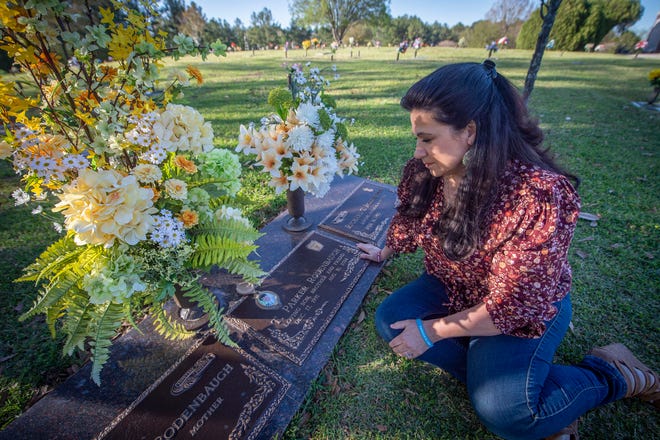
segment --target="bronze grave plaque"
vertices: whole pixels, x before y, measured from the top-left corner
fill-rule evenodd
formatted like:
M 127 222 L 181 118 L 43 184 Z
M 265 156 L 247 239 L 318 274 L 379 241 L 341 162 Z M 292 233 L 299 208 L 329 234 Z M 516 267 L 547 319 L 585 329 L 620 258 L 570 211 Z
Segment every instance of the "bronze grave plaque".
M 218 342 L 209 334 L 196 342 L 186 354 L 144 392 L 103 431 L 95 438 L 106 440 L 175 439 L 255 439 L 290 388 L 290 383 L 241 348 L 230 348 Z
M 320 228 L 351 239 L 355 241 L 374 244 L 383 242 L 391 219 L 395 212 L 396 192 L 392 189 L 369 181 L 365 181 L 354 190 L 352 194 L 325 219 L 319 226 Z
M 227 321 L 243 332 L 246 332 L 286 357 L 298 365 L 303 363 L 357 282 L 369 263 L 359 258 L 360 251 L 354 246 L 329 236 L 314 232 L 298 246 L 279 264 L 270 273 L 253 296 L 247 297 L 234 307 L 226 317 Z M 259 302 L 262 291 L 275 295 L 274 307 L 269 309 Z

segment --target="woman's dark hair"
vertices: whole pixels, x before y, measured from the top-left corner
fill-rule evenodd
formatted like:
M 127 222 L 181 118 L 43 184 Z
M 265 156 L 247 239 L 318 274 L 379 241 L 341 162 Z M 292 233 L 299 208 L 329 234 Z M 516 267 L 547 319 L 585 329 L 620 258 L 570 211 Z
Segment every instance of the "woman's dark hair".
M 494 62 L 487 60 L 483 63 L 460 63 L 443 66 L 414 84 L 401 100 L 401 106 L 409 111 L 420 110 L 432 112 L 435 120 L 459 130 L 464 129 L 473 120 L 476 126 L 476 138 L 469 152 L 466 174 L 459 186 L 455 204 L 445 212 L 436 228 L 439 236 L 443 237 L 443 250 L 450 259 L 459 260 L 469 255 L 479 246 L 489 210 L 497 191 L 499 182 L 508 163 L 514 159 L 556 172 L 573 179 L 577 185 L 577 178 L 560 169 L 542 146 L 543 133 L 536 120 L 530 117 L 526 105 L 517 89 L 504 77 L 496 71 Z M 409 205 L 400 207 L 400 212 L 405 215 L 419 216 L 426 212 L 431 202 L 431 192 L 437 187 L 438 179 L 433 177 L 425 169 L 426 177 L 416 176 L 417 185 Z

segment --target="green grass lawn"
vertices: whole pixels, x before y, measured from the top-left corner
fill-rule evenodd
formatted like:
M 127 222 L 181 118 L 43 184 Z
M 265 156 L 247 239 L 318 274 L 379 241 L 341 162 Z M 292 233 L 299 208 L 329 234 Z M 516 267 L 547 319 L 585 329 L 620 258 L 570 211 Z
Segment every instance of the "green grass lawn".
M 585 212 L 601 215 L 597 222 L 579 221 L 570 255 L 573 271 L 574 331 L 567 336 L 557 353 L 557 362 L 577 363 L 591 347 L 617 341 L 624 342 L 648 364 L 660 371 L 659 343 L 657 319 L 660 314 L 660 202 L 658 159 L 660 152 L 660 112 L 636 108 L 630 101 L 642 101 L 652 92 L 647 80 L 648 71 L 660 67 L 660 58 L 636 58 L 604 54 L 546 52 L 529 105 L 547 133 L 547 143 L 565 166 L 583 179 L 579 190 Z M 335 349 L 330 360 L 309 391 L 305 401 L 283 438 L 333 439 L 337 438 L 492 439 L 472 410 L 463 386 L 447 374 L 422 363 L 397 358 L 377 336 L 372 322 L 376 306 L 392 291 L 416 277 L 422 269 L 421 254 L 400 256 L 385 269 L 368 294 L 362 308 Z M 202 87 L 187 89 L 181 103 L 195 106 L 214 126 L 217 146 L 234 148 L 240 124 L 256 121 L 269 112 L 266 96 L 273 87 L 286 85 L 284 63 L 311 61 L 320 67 L 336 64 L 341 78 L 333 81 L 329 91 L 338 101 L 338 115 L 356 119 L 349 132 L 362 157 L 360 176 L 396 186 L 402 165 L 412 155 L 414 144 L 407 113 L 398 106 L 399 99 L 411 84 L 440 65 L 461 61 L 482 61 L 486 52 L 474 49 L 424 48 L 415 59 L 411 51 L 395 62 L 395 48 L 339 50 L 332 62 L 330 53 L 291 51 L 287 60 L 282 52 L 232 53 L 220 61 L 180 60 L 198 66 L 206 78 Z M 6 164 L 0 165 L 0 311 L 4 318 L 0 327 L 0 427 L 9 423 L 25 409 L 32 398 L 75 371 L 85 358 L 61 358 L 59 340 L 52 340 L 42 318 L 19 323 L 17 317 L 30 306 L 37 293 L 33 286 L 11 282 L 56 236 L 47 218 L 31 216 L 29 207 L 15 207 L 10 195 L 20 182 Z M 579 431 L 583 440 L 660 438 L 660 419 L 651 405 L 628 399 L 593 410 L 582 418 Z M 263 185 L 264 177 L 247 166 L 241 196 L 253 221 L 262 224 L 283 208 L 285 200 Z M 531 55 L 529 51 L 503 50 L 497 53 L 497 69 L 522 88 Z

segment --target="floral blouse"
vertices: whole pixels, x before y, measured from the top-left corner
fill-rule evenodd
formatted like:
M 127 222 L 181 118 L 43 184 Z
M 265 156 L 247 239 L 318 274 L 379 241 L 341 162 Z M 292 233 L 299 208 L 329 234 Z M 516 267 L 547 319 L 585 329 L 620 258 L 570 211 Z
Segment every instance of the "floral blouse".
M 425 268 L 428 273 L 437 277 L 447 288 L 450 312 L 455 313 L 484 302 L 494 324 L 502 333 L 522 337 L 538 337 L 545 331 L 545 321 L 554 317 L 557 311 L 553 304 L 568 294 L 571 284 L 571 269 L 567 260 L 567 252 L 572 238 L 580 207 L 580 200 L 575 190 L 564 176 L 513 160 L 505 171 L 497 196 L 489 214 L 489 227 L 484 233 L 481 247 L 463 260 L 453 261 L 447 258 L 442 249 L 442 241 L 432 232 L 443 211 L 443 185 L 441 180 L 428 211 L 422 218 L 415 218 L 396 213 L 388 230 L 387 245 L 397 253 L 414 252 L 419 246 L 425 251 Z M 425 165 L 413 159 L 406 165 L 398 191 L 399 200 L 405 204 L 410 200 L 413 176 Z

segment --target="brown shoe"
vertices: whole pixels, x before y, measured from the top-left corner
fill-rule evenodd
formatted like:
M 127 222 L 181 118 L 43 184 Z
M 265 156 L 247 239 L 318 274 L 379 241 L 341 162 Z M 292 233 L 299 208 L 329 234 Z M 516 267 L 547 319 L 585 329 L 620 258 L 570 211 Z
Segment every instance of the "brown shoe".
M 553 435 L 545 438 L 544 440 L 579 440 L 578 427 L 578 421 L 577 418 L 574 422 L 569 425 Z
M 659 376 L 635 357 L 633 353 L 624 345 L 619 343 L 615 343 L 604 347 L 594 348 L 589 354 L 600 358 L 615 366 L 624 377 L 627 385 L 627 391 L 625 397 L 637 397 L 643 400 L 651 402 L 656 408 L 660 408 L 660 376 Z

